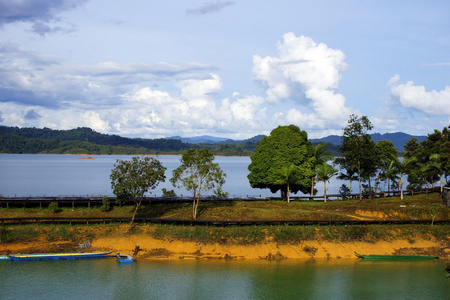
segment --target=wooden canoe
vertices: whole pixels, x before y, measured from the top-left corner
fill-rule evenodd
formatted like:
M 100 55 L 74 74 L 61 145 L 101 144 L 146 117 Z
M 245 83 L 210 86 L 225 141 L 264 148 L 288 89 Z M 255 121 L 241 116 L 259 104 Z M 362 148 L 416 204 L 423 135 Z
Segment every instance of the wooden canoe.
M 356 251 L 355 254 L 357 257 L 369 260 L 374 260 L 395 261 L 415 261 L 424 260 L 437 259 L 440 257 L 436 256 L 432 256 L 414 255 L 376 255 L 372 254 L 370 255 L 366 255 L 358 254 Z

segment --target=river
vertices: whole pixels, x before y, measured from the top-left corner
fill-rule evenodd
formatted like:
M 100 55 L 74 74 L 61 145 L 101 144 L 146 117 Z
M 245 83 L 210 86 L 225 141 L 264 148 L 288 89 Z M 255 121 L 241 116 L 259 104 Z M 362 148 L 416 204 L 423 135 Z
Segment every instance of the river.
M 417 262 L 369 262 L 343 259 L 327 260 L 246 261 L 139 261 L 129 265 L 121 265 L 113 259 L 45 262 L 8 262 L 0 263 L 0 299 L 186 299 L 435 299 L 447 299 L 450 294 L 450 279 L 446 279 L 444 271 L 445 265 L 442 261 Z
M 129 160 L 133 156 L 91 155 L 91 159 L 84 159 L 89 156 L 77 155 L 47 155 L 25 154 L 1 154 L 0 159 L 0 194 L 4 196 L 97 196 L 105 195 L 112 196 L 110 177 L 111 170 L 118 159 Z M 249 172 L 247 168 L 251 161 L 249 157 L 216 157 L 215 161 L 227 175 L 223 190 L 232 196 L 241 197 L 271 197 L 280 195 L 271 193 L 269 189 L 255 189 L 250 186 L 247 176 Z M 166 174 L 166 181 L 160 184 L 156 189 L 152 191 L 152 195 L 162 196 L 162 188 L 173 189 L 178 196 L 191 196 L 190 191 L 180 190 L 173 187 L 169 180 L 172 174 L 172 170 L 180 166 L 180 156 L 159 156 L 157 157 L 167 169 Z M 345 182 L 332 178 L 327 185 L 327 194 L 337 194 L 340 186 Z M 323 182 L 318 182 L 316 186 L 319 195 L 323 194 Z

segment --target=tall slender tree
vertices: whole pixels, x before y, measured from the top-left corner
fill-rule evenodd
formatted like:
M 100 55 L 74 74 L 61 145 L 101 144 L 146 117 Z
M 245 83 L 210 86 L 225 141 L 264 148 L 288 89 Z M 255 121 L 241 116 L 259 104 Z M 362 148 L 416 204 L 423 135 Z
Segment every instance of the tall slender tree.
M 394 163 L 395 171 L 399 176 L 399 184 L 401 196 L 401 200 L 403 200 L 403 186 L 404 182 L 403 180 L 403 176 L 407 174 L 407 173 L 411 168 L 416 160 L 417 159 L 413 157 L 411 158 L 406 158 L 400 159 L 396 156 L 392 156 L 392 158 Z
M 362 176 L 369 176 L 374 165 L 374 156 L 375 144 L 371 139 L 370 135 L 367 132 L 373 129 L 373 127 L 369 119 L 365 116 L 359 117 L 355 115 L 351 115 L 346 128 L 344 128 L 344 132 L 342 138 L 342 145 L 339 150 L 342 156 L 335 161 L 344 167 L 349 167 L 356 170 L 358 175 L 359 191 L 359 199 L 362 200 L 362 189 L 361 184 Z
M 138 209 L 146 193 L 150 190 L 156 188 L 159 183 L 165 181 L 165 172 L 166 168 L 162 166 L 160 161 L 151 157 L 133 157 L 131 161 L 121 160 L 116 164 L 115 164 L 110 176 L 113 192 L 116 196 L 118 201 L 132 199 L 135 205 L 135 209 L 130 224 L 130 230 L 132 229 L 133 223 Z
M 316 166 L 316 172 L 318 180 L 324 182 L 324 201 L 326 204 L 327 200 L 326 187 L 326 182 L 330 180 L 333 176 L 337 174 L 338 171 L 335 169 L 330 165 L 325 162 L 321 164 Z
M 313 166 L 316 170 L 316 166 L 320 165 L 332 159 L 333 159 L 333 155 L 327 151 L 328 145 L 327 143 L 321 143 L 315 146 L 314 145 L 313 160 Z M 317 175 L 315 171 L 315 175 L 311 177 L 311 199 L 314 195 L 314 193 L 315 179 Z
M 200 198 L 202 193 L 215 188 L 216 186 L 221 188 L 225 181 L 226 174 L 220 169 L 219 164 L 213 162 L 215 158 L 212 152 L 207 149 L 197 150 L 192 148 L 184 152 L 180 160 L 181 164 L 179 167 L 173 170 L 172 178 L 170 180 L 174 187 L 182 188 L 183 187 L 192 192 L 193 196 L 193 219 L 196 220 Z

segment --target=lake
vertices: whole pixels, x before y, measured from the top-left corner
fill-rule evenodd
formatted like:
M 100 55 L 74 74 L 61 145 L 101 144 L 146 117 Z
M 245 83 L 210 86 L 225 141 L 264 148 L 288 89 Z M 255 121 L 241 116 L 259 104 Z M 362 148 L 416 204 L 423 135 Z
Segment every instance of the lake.
M 48 155 L 26 154 L 0 154 L 0 194 L 4 196 L 97 196 L 105 195 L 113 196 L 109 175 L 117 159 L 128 160 L 133 156 L 95 155 L 91 155 L 92 159 L 85 159 L 86 155 Z M 247 168 L 251 161 L 249 157 L 216 157 L 215 161 L 227 175 L 223 190 L 232 196 L 241 197 L 268 197 L 279 196 L 279 193 L 275 194 L 271 193 L 269 189 L 255 189 L 250 186 L 247 176 L 249 172 Z M 162 196 L 162 188 L 173 189 L 177 195 L 191 196 L 191 192 L 184 190 L 179 190 L 173 187 L 169 180 L 172 175 L 172 171 L 180 165 L 180 156 L 159 156 L 157 157 L 167 169 L 166 174 L 166 181 L 160 184 L 156 189 L 152 191 L 152 195 Z M 340 187 L 344 182 L 333 177 L 327 185 L 327 194 L 337 194 Z M 323 195 L 323 182 L 318 182 L 316 186 L 319 195 Z
M 196 299 L 434 299 L 447 299 L 450 294 L 450 279 L 446 278 L 444 272 L 445 264 L 440 261 L 418 262 L 369 262 L 347 259 L 319 260 L 250 261 L 139 261 L 130 265 L 121 265 L 114 259 L 35 262 L 0 262 L 0 299 Z

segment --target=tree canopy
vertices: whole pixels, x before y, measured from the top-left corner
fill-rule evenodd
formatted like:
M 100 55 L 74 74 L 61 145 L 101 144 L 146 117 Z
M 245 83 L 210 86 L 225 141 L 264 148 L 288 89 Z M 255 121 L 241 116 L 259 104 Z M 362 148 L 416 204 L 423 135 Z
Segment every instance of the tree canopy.
M 205 192 L 215 188 L 217 186 L 221 192 L 221 187 L 225 182 L 226 175 L 220 168 L 218 164 L 213 162 L 215 158 L 212 152 L 207 149 L 197 150 L 192 148 L 184 152 L 180 160 L 181 164 L 179 167 L 173 170 L 173 176 L 170 180 L 174 187 L 182 188 L 183 187 L 193 193 L 193 219 L 197 219 L 197 211 L 202 192 Z
M 166 168 L 162 166 L 161 162 L 154 158 L 146 156 L 148 157 L 132 157 L 132 161 L 120 160 L 115 164 L 110 176 L 113 192 L 116 196 L 118 201 L 132 199 L 135 204 L 135 210 L 130 225 L 130 229 L 131 229 L 138 209 L 146 193 L 151 189 L 155 189 L 159 183 L 165 181 L 165 172 Z
M 363 177 L 367 179 L 374 173 L 376 165 L 375 143 L 367 132 L 373 129 L 373 127 L 369 119 L 365 116 L 359 117 L 351 114 L 347 127 L 344 128 L 344 132 L 342 138 L 342 145 L 339 150 L 342 156 L 336 159 L 335 161 L 340 164 L 343 169 L 353 169 L 357 171 L 358 175 L 360 199 L 362 199 L 362 193 L 361 182 Z
M 279 171 L 284 167 L 289 167 L 291 164 L 296 166 L 295 180 L 290 180 L 289 189 L 296 194 L 299 190 L 303 193 L 308 193 L 311 183 L 311 177 L 314 176 L 314 160 L 313 155 L 314 151 L 313 146 L 307 139 L 307 133 L 294 125 L 280 126 L 272 130 L 269 136 L 264 137 L 260 143 L 256 148 L 255 153 L 251 157 L 251 162 L 247 169 L 250 171 L 248 177 L 250 184 L 253 188 L 269 188 L 273 194 L 280 190 L 284 196 L 288 185 L 279 182 Z

